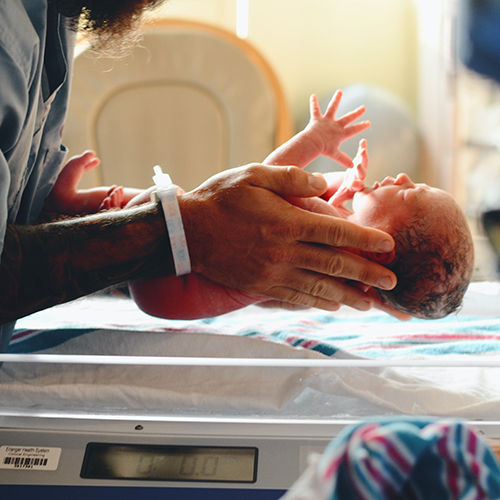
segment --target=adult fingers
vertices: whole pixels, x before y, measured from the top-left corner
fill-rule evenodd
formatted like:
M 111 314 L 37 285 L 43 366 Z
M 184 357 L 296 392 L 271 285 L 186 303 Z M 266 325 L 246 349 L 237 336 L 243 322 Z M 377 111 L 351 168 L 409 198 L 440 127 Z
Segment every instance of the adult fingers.
M 368 295 L 373 299 L 374 305 L 377 309 L 381 310 L 401 321 L 408 321 L 412 319 L 412 316 L 397 309 L 385 302 L 378 292 L 374 288 L 370 288 L 366 290 Z
M 337 209 L 323 199 L 318 197 L 305 198 L 289 197 L 285 197 L 285 199 L 294 205 L 305 210 L 315 213 L 327 215 L 335 217 L 341 217 Z
M 298 231 L 297 238 L 301 241 L 315 243 L 320 243 L 334 247 L 349 247 L 370 252 L 386 253 L 391 252 L 394 248 L 394 241 L 390 235 L 378 229 L 365 227 L 359 225 L 343 219 L 337 219 L 322 215 L 304 212 L 296 225 Z
M 276 308 L 293 311 L 306 310 L 310 309 L 310 306 L 306 306 L 299 303 L 294 303 L 288 302 L 281 300 L 270 299 L 256 304 L 262 308 Z M 341 305 L 337 303 L 337 311 Z M 331 310 L 333 310 L 333 304 Z
M 327 184 L 322 175 L 313 174 L 292 166 L 267 166 L 255 164 L 246 170 L 247 180 L 249 184 L 267 189 L 283 197 L 291 196 L 298 197 L 306 197 L 319 196 L 324 193 L 327 188 Z
M 328 310 L 337 310 L 339 304 L 344 304 L 359 310 L 364 311 L 369 310 L 373 305 L 373 300 L 369 295 L 358 288 L 347 283 L 341 280 L 304 270 L 296 270 L 296 272 L 289 274 L 286 285 L 279 285 L 271 288 L 267 293 L 277 299 L 292 303 L 297 303 Z
M 397 282 L 395 274 L 381 265 L 350 252 L 339 248 L 330 248 L 325 246 L 303 243 L 295 247 L 295 251 L 293 263 L 295 267 L 315 272 L 330 277 L 346 279 L 372 286 L 384 289 L 393 289 Z M 333 297 L 324 294 L 314 293 L 323 297 L 336 300 L 345 303 L 337 297 Z M 299 288 L 304 291 L 311 291 L 307 288 Z M 313 283 L 310 279 L 308 283 Z
M 386 253 L 392 251 L 394 247 L 394 241 L 390 235 L 377 229 L 364 227 L 345 220 L 332 218 L 325 216 L 304 212 L 289 223 L 294 225 L 298 240 L 329 245 L 335 247 L 350 247 L 366 251 Z M 327 182 L 323 177 L 311 174 L 295 167 L 268 167 L 256 164 L 252 170 L 253 174 L 247 178 L 247 183 L 267 189 L 283 197 L 289 196 L 302 197 L 320 196 L 327 190 Z
M 319 196 L 326 187 L 326 180 L 293 167 L 274 167 L 259 165 L 252 165 L 220 173 L 180 199 L 181 208 L 193 269 L 215 283 L 241 289 L 250 293 L 285 301 L 327 309 L 341 301 L 358 308 L 363 299 L 368 306 L 373 302 L 362 290 L 354 290 L 336 277 L 350 279 L 390 289 L 395 283 L 395 277 L 391 272 L 379 265 L 334 247 L 349 247 L 378 252 L 390 252 L 394 244 L 390 236 L 380 231 L 362 228 L 330 216 L 311 213 L 287 203 L 283 198 L 289 196 L 304 197 Z M 380 282 L 383 277 L 388 278 L 389 287 Z M 363 241 L 367 237 L 372 242 Z

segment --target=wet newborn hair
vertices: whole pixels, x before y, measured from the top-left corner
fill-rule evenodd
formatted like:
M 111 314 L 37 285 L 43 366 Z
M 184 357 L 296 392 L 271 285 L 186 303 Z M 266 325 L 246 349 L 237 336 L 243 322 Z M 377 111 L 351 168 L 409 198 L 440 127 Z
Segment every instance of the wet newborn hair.
M 395 241 L 396 258 L 386 266 L 396 274 L 398 282 L 393 290 L 377 290 L 386 302 L 399 310 L 418 318 L 431 319 L 442 318 L 458 310 L 460 306 L 472 275 L 474 259 L 473 243 L 465 216 L 456 203 L 453 209 L 437 213 L 433 210 L 417 212 L 414 218 L 396 233 L 392 235 Z

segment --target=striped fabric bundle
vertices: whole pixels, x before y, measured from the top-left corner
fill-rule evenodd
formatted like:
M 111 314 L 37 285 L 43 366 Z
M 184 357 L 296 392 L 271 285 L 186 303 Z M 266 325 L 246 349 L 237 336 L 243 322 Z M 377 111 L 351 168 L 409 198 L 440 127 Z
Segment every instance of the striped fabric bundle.
M 283 500 L 473 500 L 500 498 L 500 470 L 495 456 L 486 443 L 467 425 L 458 421 L 438 421 L 426 419 L 409 420 L 401 419 L 379 419 L 365 422 L 345 429 L 327 448 L 322 456 L 310 467 L 285 496 Z
M 498 311 L 494 318 L 459 314 L 435 321 L 415 319 L 409 322 L 402 322 L 375 310 L 363 314 L 346 308 L 336 313 L 325 313 L 314 309 L 302 311 L 267 310 L 254 306 L 219 317 L 196 320 L 167 320 L 150 317 L 140 311 L 131 300 L 96 297 L 39 313 L 19 320 L 8 352 L 15 353 L 36 352 L 58 346 L 73 338 L 88 334 L 101 329 L 171 333 L 199 333 L 248 337 L 317 352 L 326 356 L 337 357 L 354 356 L 362 358 L 393 358 L 423 356 L 464 355 L 500 355 L 500 315 Z

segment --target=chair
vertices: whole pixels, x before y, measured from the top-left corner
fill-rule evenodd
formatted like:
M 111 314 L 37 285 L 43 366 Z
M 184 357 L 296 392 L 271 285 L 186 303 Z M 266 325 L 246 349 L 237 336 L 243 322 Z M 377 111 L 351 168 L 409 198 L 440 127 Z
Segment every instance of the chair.
M 75 58 L 74 78 L 68 118 L 62 140 L 70 148 L 70 155 L 78 154 L 87 149 L 94 149 L 101 159 L 101 167 L 85 176 L 80 187 L 116 184 L 140 188 L 150 187 L 153 166 L 158 164 L 171 175 L 173 182 L 189 191 L 220 170 L 252 162 L 261 162 L 275 147 L 291 137 L 292 128 L 288 109 L 279 83 L 273 71 L 264 59 L 251 45 L 222 29 L 190 21 L 166 20 L 144 27 L 144 38 L 131 55 L 121 60 L 112 60 L 88 55 L 85 51 Z

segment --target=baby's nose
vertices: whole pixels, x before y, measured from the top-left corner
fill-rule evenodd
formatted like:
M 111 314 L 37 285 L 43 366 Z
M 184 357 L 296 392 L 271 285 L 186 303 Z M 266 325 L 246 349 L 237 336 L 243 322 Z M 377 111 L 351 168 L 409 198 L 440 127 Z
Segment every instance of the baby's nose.
M 397 177 L 395 181 L 395 184 L 399 185 L 408 184 L 413 184 L 413 183 L 408 175 L 404 173 L 400 173 Z

